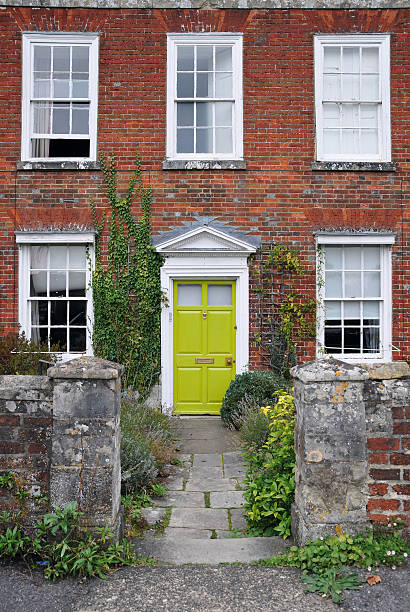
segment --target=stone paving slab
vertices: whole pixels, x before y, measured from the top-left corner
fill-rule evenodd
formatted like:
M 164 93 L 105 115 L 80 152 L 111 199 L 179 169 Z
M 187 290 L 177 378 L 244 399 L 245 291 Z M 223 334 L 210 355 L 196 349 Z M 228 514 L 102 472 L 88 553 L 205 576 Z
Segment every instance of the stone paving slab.
M 223 453 L 223 459 L 224 465 L 225 467 L 230 466 L 239 466 L 237 465 L 243 466 L 244 461 L 240 451 L 236 452 L 231 452 Z
M 222 509 L 208 508 L 189 508 L 175 507 L 172 511 L 168 527 L 182 527 L 198 529 L 229 529 L 228 515 L 226 510 Z
M 165 484 L 164 485 L 168 491 L 182 491 L 184 482 L 184 478 L 180 477 L 175 477 L 171 476 L 166 479 L 163 484 Z
M 213 534 L 213 530 L 186 528 L 167 527 L 164 531 L 164 535 L 171 538 L 172 537 L 178 539 L 182 537 L 187 537 L 193 539 L 210 539 L 212 534 Z
M 222 455 L 217 453 L 208 454 L 195 454 L 193 461 L 193 468 L 214 467 L 218 467 L 222 468 Z
M 244 466 L 240 465 L 235 466 L 231 465 L 233 466 L 225 466 L 224 470 L 225 478 L 238 478 L 242 479 L 244 478 L 246 473 L 246 469 Z
M 210 492 L 210 508 L 239 508 L 243 506 L 245 502 L 242 491 L 229 491 L 225 492 Z
M 220 467 L 209 467 L 206 466 L 202 467 L 192 467 L 189 478 L 193 477 L 194 478 L 201 478 L 203 479 L 210 478 L 214 479 L 223 478 L 222 466 Z
M 161 538 L 143 538 L 134 540 L 135 553 L 153 557 L 162 562 L 171 563 L 178 565 L 187 563 L 218 564 L 222 562 L 249 562 L 264 558 L 268 558 L 279 552 L 285 550 L 287 546 L 282 538 L 277 537 L 265 538 L 229 538 L 202 540 L 187 538 L 175 538 L 165 536 Z
M 237 490 L 237 485 L 236 481 L 232 479 L 216 478 L 204 478 L 192 477 L 187 481 L 185 491 L 233 491 Z
M 246 520 L 244 517 L 244 510 L 242 509 L 238 509 L 234 508 L 230 510 L 231 522 L 231 528 L 234 529 L 245 529 L 247 525 Z
M 159 522 L 162 522 L 165 516 L 166 512 L 166 508 L 157 508 L 147 507 L 141 509 L 141 516 L 146 520 L 149 525 L 152 525 Z
M 185 508 L 205 508 L 204 494 L 201 492 L 173 491 L 163 496 L 157 498 L 153 497 L 152 499 L 155 504 L 161 507 L 167 507 L 169 506 Z

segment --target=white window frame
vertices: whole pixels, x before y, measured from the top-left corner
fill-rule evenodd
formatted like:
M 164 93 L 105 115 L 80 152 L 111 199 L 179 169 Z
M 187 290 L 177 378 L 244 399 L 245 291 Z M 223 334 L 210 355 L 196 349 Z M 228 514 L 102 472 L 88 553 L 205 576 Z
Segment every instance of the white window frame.
M 82 353 L 61 352 L 57 353 L 63 362 L 84 355 L 93 355 L 92 342 L 93 314 L 93 305 L 91 285 L 91 272 L 94 268 L 94 246 L 95 234 L 91 232 L 83 232 L 79 233 L 67 232 L 50 233 L 46 232 L 16 232 L 16 240 L 19 250 L 19 265 L 18 310 L 19 324 L 21 329 L 30 340 L 31 336 L 30 303 L 30 247 L 34 245 L 65 245 L 69 246 L 76 245 L 84 245 L 88 248 L 89 265 L 86 271 L 86 294 L 84 299 L 87 300 L 87 315 L 86 350 Z
M 328 233 L 316 235 L 317 300 L 318 304 L 317 315 L 317 340 L 316 355 L 318 359 L 331 356 L 349 363 L 372 362 L 390 362 L 392 357 L 392 246 L 395 241 L 395 234 L 358 234 L 352 235 Z M 381 250 L 381 289 L 380 342 L 381 351 L 377 353 L 324 353 L 324 332 L 325 314 L 324 310 L 325 288 L 323 252 L 320 247 L 332 246 L 330 245 L 347 246 L 357 245 L 370 246 L 379 246 Z
M 318 161 L 344 161 L 353 162 L 357 161 L 378 162 L 391 162 L 391 138 L 390 115 L 390 34 L 370 35 L 366 34 L 356 35 L 332 35 L 315 35 L 314 40 L 315 84 L 316 143 L 316 153 Z M 362 154 L 325 154 L 323 148 L 323 61 L 325 45 L 344 46 L 378 46 L 380 50 L 380 83 L 381 101 L 379 113 L 380 130 L 379 135 L 379 145 L 380 155 Z M 364 102 L 358 99 L 357 103 Z
M 22 42 L 23 46 L 22 91 L 22 129 L 21 160 L 35 162 L 68 162 L 95 161 L 97 153 L 97 117 L 98 95 L 98 52 L 99 34 L 73 33 L 38 32 L 36 33 L 23 33 Z M 80 44 L 89 46 L 90 50 L 89 77 L 89 127 L 90 153 L 88 157 L 31 157 L 31 124 L 32 120 L 31 105 L 33 81 L 33 65 L 34 55 L 33 50 L 34 44 L 55 45 L 63 46 Z M 77 134 L 65 134 L 63 139 L 79 139 Z
M 166 155 L 168 160 L 243 160 L 243 121 L 242 50 L 243 34 L 234 33 L 207 33 L 203 34 L 167 34 L 167 134 Z M 207 153 L 183 153 L 177 154 L 176 149 L 176 77 L 177 45 L 228 45 L 232 47 L 233 94 L 232 98 L 233 106 L 232 128 L 233 144 L 233 152 L 213 154 Z M 213 99 L 198 98 L 199 101 L 213 101 Z

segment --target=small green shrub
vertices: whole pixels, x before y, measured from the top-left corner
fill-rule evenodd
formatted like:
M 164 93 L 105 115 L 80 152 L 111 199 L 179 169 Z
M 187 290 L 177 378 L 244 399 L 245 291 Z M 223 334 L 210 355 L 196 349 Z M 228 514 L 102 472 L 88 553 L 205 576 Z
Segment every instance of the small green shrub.
M 26 338 L 25 333 L 9 333 L 3 336 L 4 332 L 0 331 L 0 375 L 38 375 L 39 359 L 51 362 L 57 362 L 57 357 L 56 353 L 59 349 L 58 345 L 53 345 L 49 351 L 47 342 L 35 342 Z
M 323 597 L 327 598 L 331 597 L 334 603 L 339 603 L 344 600 L 343 590 L 356 590 L 361 588 L 364 582 L 356 573 L 343 574 L 335 568 L 329 568 L 323 575 L 315 574 L 308 576 L 302 576 L 302 580 L 306 586 L 306 592 L 316 592 L 321 593 Z
M 246 501 L 244 508 L 249 532 L 257 536 L 266 536 L 279 535 L 285 538 L 290 535 L 291 505 L 294 500 L 295 485 L 294 418 L 294 401 L 293 396 L 285 391 L 279 390 L 277 394 L 277 402 L 273 407 L 269 406 L 261 408 L 261 412 L 269 419 L 269 435 L 265 444 L 259 449 L 250 446 L 245 453 L 245 461 L 248 467 L 246 475 L 244 496 Z
M 261 406 L 266 404 L 273 403 L 276 394 L 279 389 L 287 389 L 290 385 L 283 377 L 271 371 L 263 370 L 256 370 L 236 375 L 227 390 L 222 402 L 221 409 L 221 417 L 224 423 L 229 427 L 233 428 L 240 418 L 241 406 L 241 402 L 246 396 L 252 399 Z
M 244 399 L 240 401 L 239 405 L 240 409 L 239 414 L 234 416 L 234 423 L 236 428 L 239 429 L 239 438 L 243 447 L 246 449 L 254 448 L 258 449 L 266 443 L 269 433 L 269 418 L 260 410 L 260 406 L 254 398 L 250 397 L 246 394 Z
M 174 433 L 170 418 L 157 409 L 141 403 L 131 397 L 123 400 L 121 408 L 121 460 L 123 489 L 127 492 L 135 490 L 145 490 L 160 473 L 164 466 L 174 458 Z

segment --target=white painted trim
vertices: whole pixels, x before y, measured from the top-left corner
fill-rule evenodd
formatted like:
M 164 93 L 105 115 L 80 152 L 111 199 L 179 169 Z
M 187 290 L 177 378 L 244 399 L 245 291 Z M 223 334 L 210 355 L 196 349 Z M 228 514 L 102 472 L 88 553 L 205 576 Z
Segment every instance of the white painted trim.
M 336 233 L 322 234 L 316 234 L 316 244 L 339 244 L 343 245 L 352 244 L 374 244 L 378 245 L 391 244 L 395 244 L 395 234 L 391 233 L 387 234 L 370 233 L 372 234 L 361 233 L 353 235 L 351 234 L 346 234 L 340 233 L 340 234 Z
M 243 34 L 239 33 L 214 33 L 188 34 L 167 34 L 167 118 L 166 157 L 170 160 L 243 160 L 243 155 L 243 63 L 242 59 L 243 53 L 242 47 L 243 39 Z M 176 104 L 175 100 L 176 92 L 176 45 L 181 43 L 189 45 L 207 44 L 206 45 L 223 44 L 232 46 L 233 97 L 233 153 L 204 154 L 188 153 L 176 154 Z
M 316 135 L 316 160 L 321 161 L 376 161 L 391 162 L 391 136 L 390 113 L 390 34 L 358 34 L 354 35 L 342 34 L 327 34 L 325 35 L 315 35 L 314 40 L 315 95 Z M 328 45 L 333 44 L 337 46 L 359 46 L 376 45 L 380 47 L 380 70 L 381 96 L 381 108 L 379 114 L 379 120 L 381 124 L 380 145 L 380 155 L 360 154 L 324 154 L 323 149 L 323 107 L 322 103 L 323 97 L 323 48 L 324 44 Z
M 94 243 L 95 236 L 95 232 L 87 232 L 83 233 L 79 232 L 63 232 L 51 233 L 45 231 L 43 232 L 15 232 L 17 244 L 35 244 L 39 243 L 44 244 L 72 244 L 79 243 L 83 244 L 90 243 Z
M 392 245 L 395 241 L 394 234 L 368 235 L 358 234 L 354 236 L 340 235 L 316 235 L 316 245 L 333 245 L 338 244 L 342 246 L 359 244 L 364 245 L 378 244 L 381 249 L 381 303 L 382 311 L 380 325 L 380 344 L 382 351 L 378 357 L 362 354 L 355 356 L 346 356 L 342 354 L 333 354 L 333 357 L 350 363 L 371 362 L 392 362 Z M 316 355 L 317 359 L 329 357 L 329 353 L 323 354 L 324 336 L 324 295 L 325 283 L 324 278 L 318 278 L 316 285 L 316 297 L 318 305 L 317 312 L 317 334 Z M 317 275 L 324 275 L 323 264 L 319 255 L 319 249 L 316 249 L 316 265 Z
M 78 357 L 82 354 L 89 355 L 93 355 L 92 340 L 92 331 L 94 319 L 91 280 L 91 274 L 95 264 L 94 233 L 54 233 L 32 233 L 25 234 L 19 232 L 16 236 L 16 241 L 18 245 L 18 317 L 20 328 L 25 334 L 27 338 L 31 337 L 30 311 L 29 290 L 30 262 L 30 244 L 42 244 L 46 245 L 53 244 L 84 244 L 88 249 L 90 261 L 86 271 L 86 294 L 88 318 L 86 340 L 86 351 L 83 353 L 60 353 L 58 354 L 62 361 L 66 361 Z
M 201 226 L 172 238 L 159 244 L 156 248 L 158 252 L 166 255 L 171 254 L 175 257 L 179 255 L 184 256 L 189 249 L 192 256 L 195 243 L 192 239 L 196 237 L 207 236 L 212 240 L 212 237 L 219 239 L 224 243 L 224 247 L 220 249 L 212 246 L 212 256 L 219 254 L 229 257 L 233 256 L 236 257 L 241 254 L 252 254 L 256 249 L 252 245 L 236 237 L 233 237 L 222 231 L 208 226 Z M 191 241 L 189 245 L 185 247 L 186 241 Z M 202 251 L 202 254 L 206 255 L 206 251 Z M 197 253 L 201 251 L 196 249 Z
M 49 161 L 57 162 L 64 161 L 78 162 L 83 161 L 95 161 L 97 153 L 97 120 L 98 98 L 99 34 L 93 33 L 42 32 L 30 33 L 24 32 L 22 36 L 22 109 L 21 160 L 34 162 Z M 90 46 L 89 83 L 89 98 L 90 104 L 89 121 L 90 157 L 49 158 L 32 158 L 30 154 L 31 124 L 31 98 L 33 71 L 33 43 L 76 45 L 81 44 Z M 76 139 L 78 135 L 73 134 L 62 136 L 67 139 Z M 79 135 L 80 140 L 88 137 L 86 135 Z
M 191 255 L 182 256 L 168 256 L 161 270 L 161 286 L 168 303 L 163 306 L 161 316 L 161 360 L 162 382 L 162 406 L 165 411 L 173 405 L 173 309 L 173 281 L 194 279 L 205 280 L 234 280 L 236 287 L 236 323 L 237 327 L 236 350 L 236 374 L 246 371 L 249 359 L 249 274 L 247 256 L 241 255 L 227 259 L 226 257 L 205 255 L 195 256 Z

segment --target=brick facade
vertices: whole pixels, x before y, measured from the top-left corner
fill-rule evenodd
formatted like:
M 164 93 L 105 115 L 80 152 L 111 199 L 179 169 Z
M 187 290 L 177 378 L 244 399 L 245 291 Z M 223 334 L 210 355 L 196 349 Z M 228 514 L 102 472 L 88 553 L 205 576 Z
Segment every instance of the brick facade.
M 14 231 L 19 228 L 82 227 L 90 226 L 89 196 L 94 197 L 99 207 L 104 205 L 97 189 L 102 174 L 97 170 L 19 170 L 21 127 L 21 32 L 34 31 L 100 32 L 98 131 L 98 150 L 115 154 L 125 183 L 137 150 L 141 156 L 145 181 L 153 186 L 153 230 L 155 234 L 199 216 L 213 216 L 261 237 L 264 244 L 274 241 L 299 247 L 310 272 L 297 286 L 306 295 L 315 295 L 314 230 L 390 230 L 397 233 L 393 254 L 393 359 L 404 359 L 409 352 L 410 301 L 406 249 L 409 240 L 408 177 L 408 110 L 410 58 L 408 31 L 410 11 L 405 9 L 365 10 L 239 10 L 35 8 L 8 6 L 0 14 L 2 72 L 8 76 L 1 82 L 0 177 L 0 319 L 5 331 L 16 329 L 18 296 L 17 259 Z M 166 32 L 244 32 L 244 143 L 246 170 L 162 170 L 165 153 L 166 96 Z M 313 54 L 313 34 L 318 33 L 391 33 L 391 93 L 392 159 L 396 166 L 396 172 L 348 171 L 312 171 L 311 164 L 315 159 Z M 301 350 L 302 360 L 314 358 L 314 343 L 308 342 Z M 259 365 L 258 345 L 250 344 L 250 364 Z M 251 333 L 257 305 L 251 292 Z

